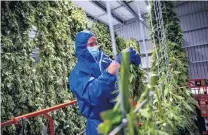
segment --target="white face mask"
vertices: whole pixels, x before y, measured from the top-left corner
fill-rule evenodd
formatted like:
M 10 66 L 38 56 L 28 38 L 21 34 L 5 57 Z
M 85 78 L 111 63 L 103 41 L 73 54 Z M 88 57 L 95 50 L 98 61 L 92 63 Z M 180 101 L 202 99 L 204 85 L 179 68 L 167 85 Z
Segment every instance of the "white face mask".
M 97 58 L 99 55 L 100 50 L 99 52 L 99 46 L 95 46 L 93 47 L 87 47 L 88 51 L 91 53 L 94 58 Z

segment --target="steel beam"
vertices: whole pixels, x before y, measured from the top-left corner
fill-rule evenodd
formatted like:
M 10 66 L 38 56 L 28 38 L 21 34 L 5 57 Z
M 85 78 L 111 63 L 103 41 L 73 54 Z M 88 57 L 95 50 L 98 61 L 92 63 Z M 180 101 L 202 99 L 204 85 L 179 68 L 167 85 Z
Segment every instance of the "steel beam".
M 111 8 L 111 12 L 112 12 L 124 6 L 123 5 L 121 2 L 121 5 L 112 9 Z M 105 15 L 107 13 L 104 13 L 98 16 L 99 17 Z M 127 3 L 132 3 L 134 1 L 130 1 Z M 118 2 L 119 2 L 119 1 L 118 0 Z M 125 21 L 124 20 L 124 22 L 125 22 Z
M 185 33 L 199 30 L 203 29 L 207 29 L 208 28 L 208 24 L 207 26 L 204 26 L 200 27 L 187 30 L 183 31 L 183 33 Z
M 144 24 L 144 26 L 148 27 L 146 23 L 142 20 L 140 20 L 144 18 L 142 17 L 140 18 L 138 14 L 137 16 L 137 14 L 126 1 L 121 1 L 124 6 L 125 4 L 125 6 L 128 10 L 129 11 L 140 21 Z
M 183 49 L 194 47 L 203 46 L 207 45 L 208 47 L 208 43 L 203 43 L 205 44 L 200 44 L 188 46 L 184 46 L 181 48 L 185 48 Z
M 180 1 L 176 3 L 176 7 L 180 6 L 188 2 L 191 2 L 189 1 Z
M 199 61 L 190 61 L 191 64 L 203 63 L 208 62 L 208 60 L 203 60 Z
M 123 21 L 125 22 L 121 25 L 122 24 L 118 24 L 114 25 L 114 29 L 117 30 L 122 28 L 133 24 L 137 22 L 141 22 L 140 21 L 139 19 L 135 17 L 135 18 L 130 19 L 126 21 Z M 146 25 L 144 26 L 148 28 Z M 143 13 L 141 16 L 144 15 Z M 145 12 L 145 14 L 146 14 L 146 13 Z
M 189 15 L 196 13 L 201 12 L 208 10 L 207 6 L 206 8 L 201 9 L 194 11 L 184 14 L 177 16 L 180 17 L 181 17 Z
M 98 1 L 94 0 L 91 1 L 91 2 L 101 9 L 106 13 L 107 13 L 107 8 Z M 116 15 L 115 14 L 111 12 L 113 18 L 117 20 L 118 22 L 123 23 L 124 21 Z
M 130 6 L 126 1 L 121 1 L 126 7 L 135 17 L 139 18 L 139 17 L 136 13 Z
M 96 18 L 92 15 L 88 13 L 86 13 L 87 17 L 93 21 L 95 21 L 96 19 L 97 22 L 105 24 L 107 26 L 105 23 L 100 20 L 98 19 L 100 18 Z

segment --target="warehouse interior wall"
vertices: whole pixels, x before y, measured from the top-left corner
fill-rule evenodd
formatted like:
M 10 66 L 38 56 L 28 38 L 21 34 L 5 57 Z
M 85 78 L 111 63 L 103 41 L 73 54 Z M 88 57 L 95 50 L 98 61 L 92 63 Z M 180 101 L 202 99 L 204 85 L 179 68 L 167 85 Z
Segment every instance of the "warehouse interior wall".
M 184 43 L 183 41 L 183 47 L 189 60 L 189 71 L 191 78 L 208 78 L 208 2 L 206 1 L 187 1 L 177 5 L 176 8 L 176 12 L 179 18 L 183 34 Z
M 181 26 L 183 33 L 183 38 L 184 40 L 183 45 L 184 50 L 185 48 L 186 55 L 189 61 L 189 72 L 190 76 L 192 79 L 197 78 L 208 78 L 208 2 L 204 1 L 184 1 L 177 4 L 176 9 L 175 9 L 180 21 Z M 130 20 L 125 26 L 121 25 L 116 25 L 114 28 L 116 33 L 120 36 L 126 39 L 128 39 L 133 38 L 137 40 L 140 46 L 140 50 L 142 55 L 143 55 L 142 60 L 142 68 L 145 69 L 150 68 L 151 64 L 151 53 L 153 48 L 153 44 L 150 41 L 148 37 L 148 28 L 144 25 L 143 25 L 145 33 L 144 32 L 146 45 L 147 47 L 147 51 L 149 62 L 149 67 L 147 67 L 145 56 L 144 54 L 146 53 L 144 47 L 143 40 L 141 34 L 140 23 L 136 18 L 134 21 Z
M 145 55 L 144 54 L 146 53 L 145 50 L 143 42 L 143 39 L 141 35 L 142 35 L 141 30 L 139 24 L 140 26 L 140 22 L 136 20 L 134 20 L 136 21 L 132 23 L 125 26 L 119 28 L 115 28 L 116 33 L 121 37 L 126 38 L 124 39 L 128 39 L 133 38 L 137 40 L 140 46 L 140 50 L 141 54 Z M 146 45 L 147 45 L 147 53 L 150 54 L 151 54 L 153 47 L 152 43 L 149 41 L 148 36 L 148 28 L 143 25 L 145 33 L 144 33 Z M 145 62 L 145 58 L 143 56 L 142 58 L 142 68 L 147 69 L 145 68 L 149 68 L 151 67 L 147 67 Z M 150 65 L 150 64 L 151 63 L 147 64 Z
M 132 38 L 137 40 L 140 47 L 141 59 L 141 61 L 142 69 L 146 70 L 147 74 L 146 73 L 147 83 L 149 80 L 148 75 L 150 76 L 151 72 L 150 74 L 149 70 L 151 66 L 151 54 L 153 47 L 153 46 L 149 40 L 148 37 L 148 28 L 144 25 L 141 22 L 143 29 L 144 27 L 144 40 L 141 31 L 142 32 L 140 25 L 140 21 L 136 19 L 134 21 L 130 20 L 128 24 L 128 21 L 127 24 L 125 26 L 119 25 L 117 25 L 113 28 L 115 28 L 115 32 L 121 37 L 125 38 L 126 39 L 130 39 Z M 146 53 L 147 53 L 148 56 L 146 58 Z M 146 44 L 146 51 L 145 50 L 145 46 Z M 144 45 L 143 40 L 145 43 Z M 148 62 L 148 64 L 146 63 Z M 147 60 L 148 58 L 148 61 Z

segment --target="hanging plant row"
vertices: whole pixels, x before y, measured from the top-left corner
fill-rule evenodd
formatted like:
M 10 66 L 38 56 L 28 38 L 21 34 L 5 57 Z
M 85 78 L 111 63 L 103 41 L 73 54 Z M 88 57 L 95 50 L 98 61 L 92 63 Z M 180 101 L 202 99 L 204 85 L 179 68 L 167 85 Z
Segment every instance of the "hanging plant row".
M 130 85 L 129 87 L 130 97 L 135 101 L 137 101 L 139 98 L 141 94 L 144 89 L 144 82 L 146 78 L 145 77 L 145 73 L 142 69 L 141 66 L 138 67 L 132 64 L 130 66 L 130 77 L 129 81 Z M 112 45 L 110 36 L 110 32 L 107 26 L 101 23 L 93 23 L 91 30 L 95 35 L 97 39 L 99 45 L 101 45 L 101 47 L 100 48 L 113 59 Z M 119 37 L 116 33 L 116 38 L 117 52 L 118 54 L 123 50 L 127 48 L 131 47 L 136 50 L 137 53 L 140 54 L 140 50 L 138 42 L 134 39 L 131 39 L 127 40 L 123 38 Z
M 75 98 L 69 90 L 68 75 L 75 65 L 76 59 L 74 49 L 74 42 L 76 33 L 79 31 L 85 30 L 87 25 L 87 18 L 83 10 L 73 5 L 71 1 L 4 1 L 1 8 L 2 18 L 2 28 L 1 32 L 2 36 L 1 40 L 2 46 L 2 70 L 1 75 L 2 79 L 1 88 L 1 122 L 5 121 L 17 116 L 32 112 L 59 104 L 66 102 Z M 73 106 L 50 113 L 55 121 L 55 133 L 59 135 L 66 134 L 74 135 L 79 133 L 85 129 L 85 120 L 79 112 L 77 106 Z M 138 99 L 141 90 L 144 86 L 143 84 L 144 74 L 140 67 L 135 67 L 131 64 L 130 71 L 130 88 L 132 99 Z M 92 30 L 95 33 L 102 50 L 112 57 L 110 37 L 108 29 L 104 24 L 98 23 L 94 23 Z M 33 135 L 42 134 L 44 129 L 48 127 L 49 121 L 43 117 L 35 117 L 25 122 L 25 133 Z M 127 40 L 117 37 L 117 43 L 119 51 L 132 45 L 139 53 L 138 43 L 134 40 Z M 1 129 L 1 134 L 18 134 L 20 129 L 14 125 L 13 125 Z M 34 49 L 37 51 L 35 55 Z
M 154 97 L 153 106 L 147 106 L 142 109 L 139 113 L 139 117 L 140 121 L 144 121 L 143 125 L 140 130 L 140 134 L 159 134 L 182 135 L 198 134 L 198 130 L 196 126 L 194 121 L 193 116 L 195 112 L 195 102 L 191 95 L 190 90 L 187 85 L 189 79 L 188 68 L 188 64 L 182 45 L 183 38 L 182 32 L 179 21 L 175 12 L 175 3 L 170 1 L 161 1 L 162 17 L 164 24 L 164 31 L 160 31 L 162 30 L 158 26 L 158 21 L 156 18 L 156 9 L 158 12 L 158 8 L 156 5 L 157 1 L 153 1 L 150 6 L 151 6 L 150 10 L 148 14 L 148 23 L 150 27 L 150 37 L 153 44 L 155 43 L 156 47 L 153 53 L 152 58 L 152 65 L 151 70 L 159 75 L 158 85 L 154 92 Z M 166 51 L 165 46 L 162 42 L 160 37 L 162 33 L 165 32 L 166 40 Z M 154 112 L 154 117 L 151 116 L 151 112 Z M 152 25 L 150 24 L 152 19 Z M 160 27 L 163 24 L 159 24 Z
M 85 14 L 82 10 L 76 7 L 69 1 L 61 1 L 57 2 L 53 1 L 24 1 L 4 1 L 1 8 L 2 18 L 2 42 L 2 70 L 1 75 L 2 79 L 1 88 L 1 122 L 5 121 L 17 116 L 32 112 L 49 107 L 63 103 L 70 100 L 74 99 L 73 95 L 69 93 L 68 84 L 68 74 L 72 69 L 75 64 L 76 60 L 74 53 L 74 37 L 77 32 L 85 29 L 87 22 Z M 85 127 L 85 120 L 78 111 L 77 106 L 73 106 L 50 113 L 54 119 L 55 125 L 55 133 L 60 135 L 63 134 L 68 134 L 73 135 L 80 133 Z M 25 122 L 25 133 L 33 135 L 42 134 L 43 129 L 48 127 L 49 121 L 43 117 L 36 117 Z M 2 131 L 3 134 L 18 134 L 18 128 L 14 125 L 3 128 Z M 32 57 L 32 53 L 35 48 L 39 48 L 39 61 L 35 61 Z M 34 34 L 34 26 L 36 30 L 33 40 L 30 36 L 32 30 Z

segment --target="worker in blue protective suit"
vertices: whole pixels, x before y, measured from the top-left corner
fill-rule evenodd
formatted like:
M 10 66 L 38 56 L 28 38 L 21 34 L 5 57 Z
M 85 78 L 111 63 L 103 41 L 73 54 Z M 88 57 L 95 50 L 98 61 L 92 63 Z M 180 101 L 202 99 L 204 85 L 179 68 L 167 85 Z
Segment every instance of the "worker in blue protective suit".
M 100 117 L 100 112 L 113 108 L 115 104 L 115 100 L 117 93 L 111 94 L 115 90 L 116 74 L 116 70 L 119 69 L 122 57 L 122 53 L 117 57 L 116 61 L 112 61 L 104 52 L 100 51 L 94 34 L 89 31 L 84 31 L 77 33 L 75 44 L 76 50 L 76 54 L 78 61 L 76 65 L 70 74 L 69 80 L 70 84 L 70 88 L 72 92 L 76 97 L 78 102 L 79 109 L 82 115 L 87 118 L 86 131 L 86 135 L 98 135 L 97 127 L 102 121 Z M 140 58 L 138 54 L 130 47 L 130 61 L 136 64 L 140 64 Z

